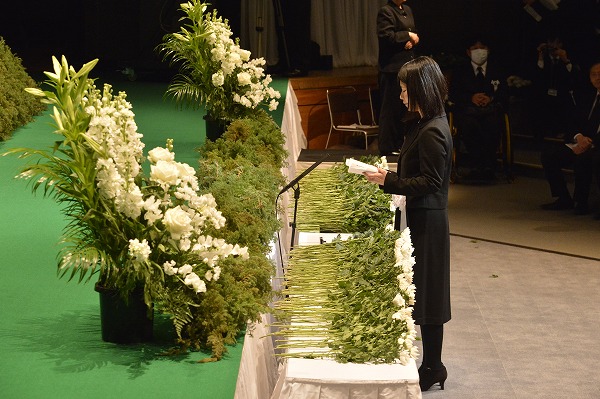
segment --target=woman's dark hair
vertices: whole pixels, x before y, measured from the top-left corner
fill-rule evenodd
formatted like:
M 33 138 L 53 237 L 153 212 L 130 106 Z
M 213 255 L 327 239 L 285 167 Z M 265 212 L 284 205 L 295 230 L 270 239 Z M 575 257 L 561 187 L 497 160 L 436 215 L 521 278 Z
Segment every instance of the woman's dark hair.
M 448 88 L 446 80 L 438 64 L 432 58 L 425 56 L 420 56 L 404 64 L 401 68 L 398 74 L 398 81 L 403 83 L 407 88 L 409 111 L 416 111 L 417 107 L 423 115 L 423 118 L 428 119 L 445 114 L 445 103 L 448 93 Z

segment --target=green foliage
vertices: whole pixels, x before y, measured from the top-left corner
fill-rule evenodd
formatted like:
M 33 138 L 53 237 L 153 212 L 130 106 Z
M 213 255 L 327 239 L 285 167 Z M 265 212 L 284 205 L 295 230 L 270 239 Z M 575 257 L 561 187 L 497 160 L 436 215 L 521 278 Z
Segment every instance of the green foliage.
M 287 153 L 284 147 L 285 140 L 280 129 L 270 116 L 263 109 L 254 116 L 238 120 L 231 123 L 221 139 L 214 142 L 208 141 L 200 150 L 201 157 L 205 159 L 227 159 L 246 158 L 255 166 L 264 165 L 266 169 L 275 168 L 280 168 L 284 166 Z
M 367 182 L 363 176 L 348 172 L 348 168 L 343 164 L 337 164 L 330 168 L 324 169 L 315 169 L 300 182 L 302 195 L 298 203 L 298 218 L 304 226 L 319 226 L 320 232 L 329 232 L 348 233 L 361 232 L 387 225 L 392 223 L 393 214 L 390 210 L 390 195 L 385 193 L 376 185 Z M 373 164 L 378 160 L 374 155 L 360 158 L 362 162 Z
M 397 360 L 401 349 L 398 340 L 408 329 L 407 323 L 392 317 L 399 308 L 392 303 L 400 290 L 397 276 L 400 271 L 396 266 L 395 241 L 401 236 L 399 231 L 381 228 L 356 235 L 345 241 L 338 240 L 327 244 L 295 247 L 292 252 L 286 274 L 287 286 L 282 293 L 283 299 L 275 304 L 277 317 L 280 321 L 278 334 L 288 339 L 278 347 L 294 349 L 285 356 L 306 357 L 331 357 L 340 362 L 367 363 L 392 363 Z
M 275 212 L 276 196 L 285 179 L 280 172 L 287 154 L 283 148 L 284 138 L 279 128 L 266 113 L 262 113 L 256 118 L 248 118 L 234 121 L 222 137 L 214 142 L 209 141 L 200 149 L 201 157 L 199 164 L 199 183 L 203 191 L 213 193 L 219 208 L 228 223 L 219 230 L 219 235 L 227 241 L 248 247 L 250 258 L 246 261 L 230 257 L 220 263 L 222 270 L 220 279 L 207 286 L 207 293 L 197 307 L 191 308 L 193 319 L 198 321 L 186 325 L 182 332 L 181 344 L 183 348 L 200 349 L 210 349 L 214 360 L 220 359 L 226 351 L 226 345 L 235 343 L 237 337 L 245 330 L 248 321 L 259 321 L 261 313 L 268 312 L 273 293 L 270 280 L 274 272 L 274 266 L 268 256 L 273 238 L 280 225 Z
M 11 50 L 2 37 L 0 37 L 0 141 L 7 140 L 15 129 L 26 124 L 32 120 L 33 116 L 39 114 L 45 109 L 45 105 L 41 103 L 33 96 L 25 92 L 24 88 L 33 87 L 37 87 L 36 83 L 27 73 L 22 65 L 21 60 L 11 52 Z
M 206 109 L 208 116 L 214 120 L 230 121 L 254 115 L 263 106 L 267 105 L 271 111 L 277 108 L 280 94 L 269 86 L 273 79 L 264 73 L 265 59 L 250 59 L 250 52 L 239 47 L 239 38 L 231 39 L 232 33 L 227 20 L 217 15 L 217 11 L 208 12 L 208 4 L 198 0 L 191 0 L 180 4 L 180 10 L 186 15 L 181 18 L 182 26 L 179 32 L 166 34 L 158 48 L 165 60 L 169 60 L 170 64 L 177 67 L 179 72 L 170 84 L 167 93 L 174 96 L 178 103 L 186 103 L 196 108 L 202 105 Z
M 330 294 L 330 299 L 333 303 L 332 307 L 340 310 L 331 316 L 331 324 L 333 332 L 331 346 L 335 353 L 337 361 L 359 363 L 372 362 L 392 363 L 398 356 L 398 339 L 403 331 L 398 320 L 391 318 L 396 309 L 391 303 L 398 292 L 397 269 L 392 266 L 395 262 L 394 243 L 401 232 L 378 229 L 339 244 L 339 257 L 344 262 L 337 277 L 338 287 Z

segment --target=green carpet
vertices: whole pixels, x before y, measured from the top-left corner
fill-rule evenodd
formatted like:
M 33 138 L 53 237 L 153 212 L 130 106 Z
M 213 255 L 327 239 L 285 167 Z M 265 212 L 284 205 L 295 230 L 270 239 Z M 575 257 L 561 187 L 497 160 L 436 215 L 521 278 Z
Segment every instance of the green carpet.
M 11 155 L 0 158 L 0 395 L 3 399 L 68 398 L 193 398 L 228 399 L 234 396 L 243 341 L 229 349 L 228 355 L 220 362 L 201 364 L 196 362 L 207 354 L 193 353 L 177 357 L 160 356 L 161 351 L 168 348 L 168 329 L 160 327 L 164 320 L 157 320 L 155 327 L 156 340 L 151 344 L 125 346 L 106 343 L 101 340 L 98 297 L 92 282 L 85 284 L 58 278 L 56 272 L 57 244 L 65 222 L 58 206 L 52 199 L 32 194 L 26 182 L 14 178 L 24 161 Z M 139 132 L 143 133 L 146 152 L 156 146 L 163 146 L 167 138 L 173 138 L 176 160 L 196 167 L 198 156 L 195 149 L 204 142 L 203 112 L 177 108 L 170 99 L 163 99 L 166 83 L 112 82 L 116 90 L 125 90 L 133 107 Z M 16 131 L 12 139 L 0 144 L 0 153 L 12 147 L 47 148 L 57 137 L 52 132 L 50 116 L 47 112 L 28 125 Z M 287 80 L 276 80 L 273 86 L 285 96 Z M 281 125 L 284 98 L 273 117 Z

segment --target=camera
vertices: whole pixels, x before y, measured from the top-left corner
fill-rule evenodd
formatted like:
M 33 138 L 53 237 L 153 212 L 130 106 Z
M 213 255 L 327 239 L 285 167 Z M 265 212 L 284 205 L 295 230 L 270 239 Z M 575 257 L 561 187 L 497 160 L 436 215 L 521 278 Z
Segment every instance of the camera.
M 547 45 L 545 46 L 546 52 L 547 50 L 550 54 L 551 53 L 555 52 L 558 48 L 552 45 Z

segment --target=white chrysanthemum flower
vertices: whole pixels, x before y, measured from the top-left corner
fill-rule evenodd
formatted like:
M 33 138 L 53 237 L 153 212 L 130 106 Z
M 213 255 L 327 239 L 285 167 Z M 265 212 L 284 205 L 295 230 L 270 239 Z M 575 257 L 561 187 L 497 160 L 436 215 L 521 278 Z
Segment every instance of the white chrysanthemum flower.
M 397 294 L 393 300 L 394 301 L 392 301 L 395 305 L 400 307 L 405 306 L 405 302 L 404 298 L 401 294 Z
M 399 361 L 402 365 L 406 365 L 409 363 L 411 358 L 410 353 L 408 353 L 405 351 L 401 351 L 399 355 Z

